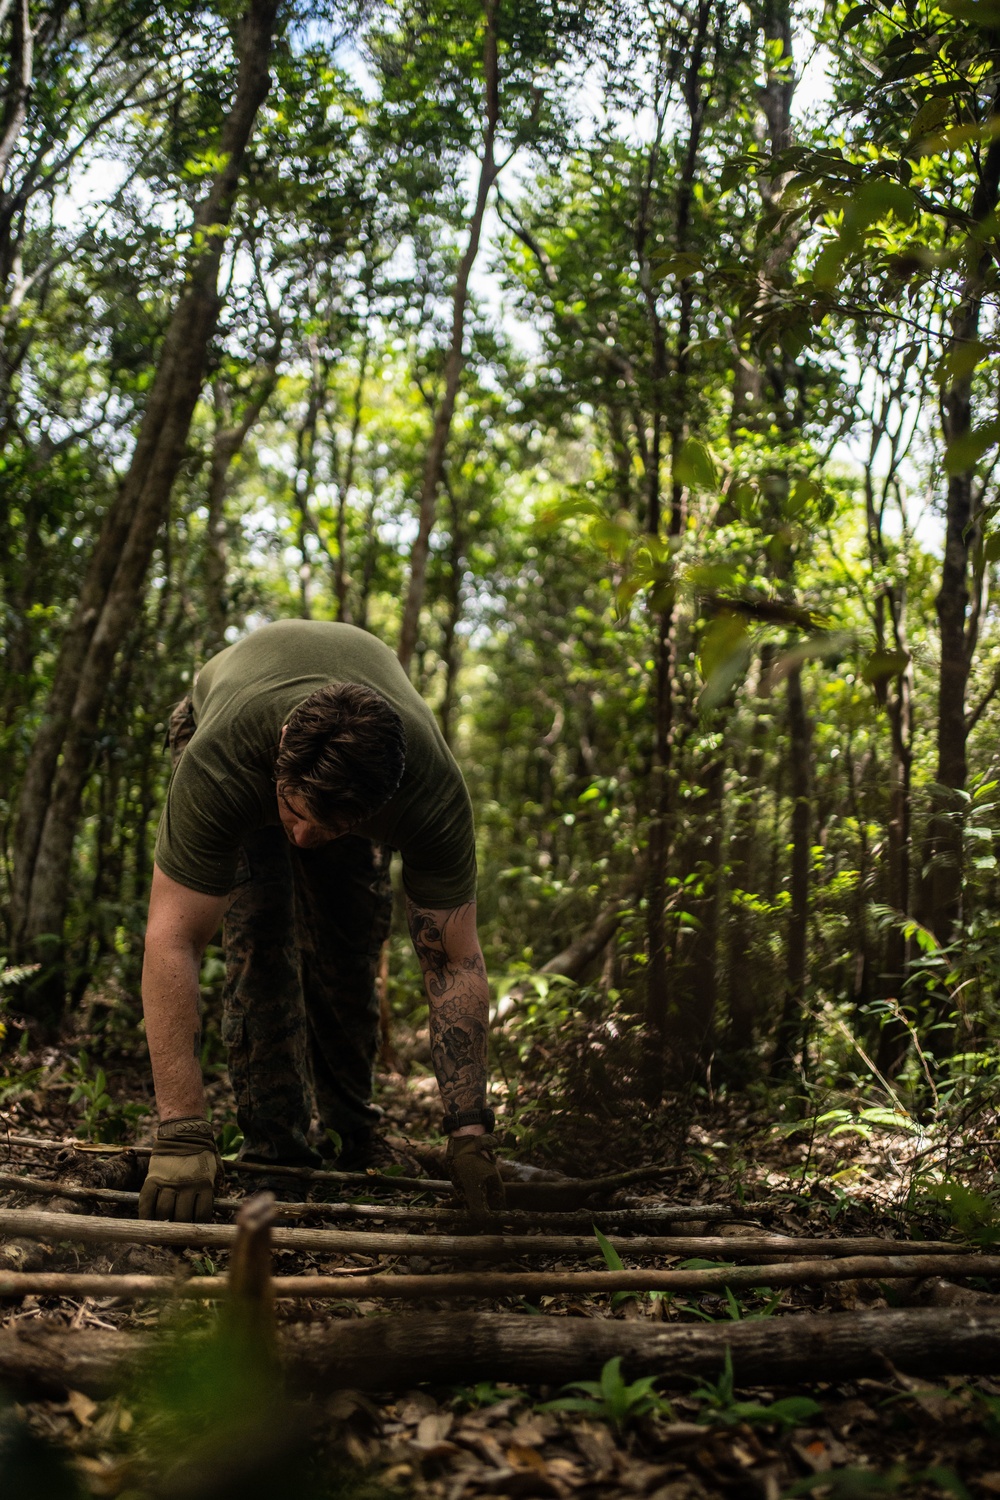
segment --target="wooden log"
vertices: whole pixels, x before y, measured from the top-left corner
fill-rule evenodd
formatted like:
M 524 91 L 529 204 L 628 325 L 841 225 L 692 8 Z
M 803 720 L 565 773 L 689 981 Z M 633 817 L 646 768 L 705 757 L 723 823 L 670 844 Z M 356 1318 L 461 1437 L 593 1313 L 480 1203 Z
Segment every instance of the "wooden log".
M 553 1269 L 542 1272 L 475 1272 L 420 1274 L 326 1274 L 274 1277 L 271 1284 L 276 1298 L 306 1299 L 371 1297 L 412 1300 L 427 1298 L 534 1298 L 561 1293 L 576 1295 L 620 1292 L 680 1294 L 698 1294 L 819 1284 L 858 1279 L 917 1279 L 934 1276 L 960 1277 L 969 1276 L 1000 1277 L 1000 1257 L 970 1255 L 865 1256 L 694 1269 L 577 1270 Z M 0 1296 L 46 1295 L 144 1298 L 171 1295 L 212 1300 L 226 1296 L 226 1277 L 192 1277 L 184 1281 L 162 1276 L 120 1276 L 96 1273 L 0 1273 Z
M 829 1380 L 873 1372 L 884 1374 L 883 1355 L 888 1354 L 898 1370 L 939 1379 L 943 1375 L 1000 1372 L 1000 1313 L 980 1309 L 922 1310 L 877 1311 L 843 1316 L 808 1315 L 734 1323 L 722 1328 L 699 1325 L 654 1325 L 598 1319 L 564 1319 L 502 1315 L 423 1315 L 339 1323 L 336 1342 L 324 1342 L 319 1329 L 289 1342 L 285 1351 L 290 1371 L 310 1388 L 342 1384 L 372 1390 L 405 1388 L 413 1384 L 484 1380 L 555 1384 L 597 1375 L 609 1357 L 621 1356 L 626 1379 L 654 1373 L 670 1385 L 684 1390 L 689 1376 L 720 1373 L 729 1348 L 737 1381 L 744 1384 Z
M 594 1236 L 552 1236 L 395 1234 L 369 1230 L 344 1230 L 277 1228 L 272 1231 L 272 1244 L 277 1248 L 345 1254 L 433 1256 L 448 1259 L 503 1260 L 527 1256 L 578 1257 L 591 1258 L 601 1253 Z M 751 1237 L 634 1236 L 618 1240 L 617 1248 L 632 1256 L 711 1256 L 748 1258 L 778 1253 L 784 1256 L 848 1256 L 897 1257 L 901 1252 L 909 1258 L 955 1254 L 956 1246 L 948 1242 L 901 1242 L 884 1240 L 810 1239 L 763 1235 Z M 0 1209 L 0 1234 L 85 1242 L 136 1243 L 159 1246 L 224 1248 L 233 1246 L 237 1234 L 233 1225 L 177 1224 L 20 1209 Z
M 716 1205 L 675 1205 L 654 1201 L 645 1208 L 613 1209 L 601 1208 L 565 1213 L 524 1213 L 514 1209 L 484 1216 L 483 1224 L 499 1229 L 507 1223 L 527 1228 L 590 1232 L 595 1225 L 605 1231 L 625 1230 L 641 1225 L 665 1228 L 679 1223 L 728 1221 L 745 1222 L 747 1210 Z M 455 1228 L 470 1227 L 473 1222 L 464 1210 L 373 1203 L 281 1202 L 277 1204 L 277 1218 L 325 1217 L 421 1224 Z M 15 1189 L 34 1195 L 55 1196 L 135 1207 L 138 1202 L 138 1192 L 55 1181 L 0 1172 L 0 1186 Z M 216 1209 L 236 1212 L 245 1199 L 217 1197 Z M 768 1205 L 750 1205 L 755 1212 L 768 1212 Z
M 939 1381 L 945 1375 L 1000 1374 L 1000 1310 L 977 1308 L 879 1310 L 830 1316 L 809 1314 L 713 1325 L 481 1314 L 421 1314 L 338 1321 L 334 1331 L 321 1325 L 281 1332 L 280 1352 L 286 1370 L 297 1387 L 311 1391 L 349 1387 L 372 1391 L 405 1390 L 419 1384 L 446 1385 L 484 1380 L 556 1386 L 574 1379 L 597 1376 L 608 1359 L 619 1355 L 626 1379 L 657 1374 L 667 1388 L 686 1390 L 691 1377 L 719 1375 L 728 1348 L 738 1384 L 775 1386 L 844 1379 L 870 1374 L 884 1376 L 886 1355 L 903 1372 Z M 33 1319 L 0 1330 L 0 1381 L 20 1392 L 59 1393 L 71 1387 L 98 1399 L 122 1387 L 142 1363 L 154 1340 L 150 1335 L 48 1325 Z

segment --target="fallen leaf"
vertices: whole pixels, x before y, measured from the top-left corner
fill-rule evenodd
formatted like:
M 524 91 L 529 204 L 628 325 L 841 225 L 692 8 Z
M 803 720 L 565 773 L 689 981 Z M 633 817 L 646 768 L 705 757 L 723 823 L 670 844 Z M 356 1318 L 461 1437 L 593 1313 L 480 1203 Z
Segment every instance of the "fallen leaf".
M 69 1390 L 67 1397 L 66 1405 L 82 1427 L 89 1425 L 98 1409 L 98 1403 L 94 1401 L 83 1393 L 76 1390 Z
M 546 1413 L 526 1413 L 516 1421 L 514 1428 L 514 1436 L 519 1443 L 531 1446 L 540 1445 L 559 1431 L 559 1423 L 553 1415 Z
M 435 1413 L 439 1410 L 437 1402 L 424 1392 L 409 1392 L 397 1405 L 397 1411 L 399 1419 L 408 1425 L 417 1425 L 422 1418 Z
M 574 1442 L 584 1458 L 598 1471 L 598 1476 L 614 1472 L 617 1454 L 613 1438 L 606 1427 L 597 1427 L 585 1422 L 574 1427 L 572 1434 Z
M 453 1425 L 454 1419 L 451 1413 L 436 1413 L 426 1415 L 419 1421 L 415 1438 L 416 1444 L 423 1448 L 431 1448 L 443 1442 L 448 1436 Z
M 506 1457 L 509 1464 L 516 1468 L 532 1468 L 547 1474 L 547 1466 L 545 1461 L 535 1449 L 517 1444 L 511 1444 L 506 1451 Z

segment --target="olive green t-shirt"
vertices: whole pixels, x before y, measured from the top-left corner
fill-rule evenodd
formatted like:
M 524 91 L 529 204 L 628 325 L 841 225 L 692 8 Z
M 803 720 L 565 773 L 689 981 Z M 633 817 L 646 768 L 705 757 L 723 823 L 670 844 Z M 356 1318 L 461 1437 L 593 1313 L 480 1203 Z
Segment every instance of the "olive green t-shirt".
M 406 733 L 405 770 L 398 790 L 375 816 L 350 831 L 401 851 L 405 892 L 418 906 L 448 909 L 476 898 L 476 861 L 472 808 L 463 778 L 429 710 L 389 648 L 361 628 L 335 623 L 289 620 L 264 626 L 212 658 L 200 672 L 193 694 L 196 729 L 174 771 L 158 833 L 155 858 L 160 870 L 180 884 L 208 895 L 226 895 L 233 885 L 241 843 L 251 832 L 280 823 L 273 770 L 282 727 L 295 707 L 325 683 L 348 682 L 364 685 L 380 693 L 399 713 Z

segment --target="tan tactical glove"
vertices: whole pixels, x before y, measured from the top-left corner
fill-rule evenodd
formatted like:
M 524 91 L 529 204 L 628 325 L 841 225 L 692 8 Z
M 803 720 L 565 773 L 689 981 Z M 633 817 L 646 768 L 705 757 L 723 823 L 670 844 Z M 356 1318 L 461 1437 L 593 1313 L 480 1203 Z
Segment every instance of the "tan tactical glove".
M 146 1179 L 139 1196 L 138 1218 L 190 1222 L 206 1222 L 213 1216 L 215 1182 L 221 1177 L 221 1161 L 218 1155 L 211 1125 L 203 1119 L 195 1117 L 168 1121 L 158 1129 Z
M 464 1200 L 469 1213 L 477 1217 L 491 1211 L 501 1211 L 504 1206 L 504 1187 L 496 1165 L 496 1139 L 491 1135 L 452 1136 L 448 1141 L 447 1162 L 450 1179 Z

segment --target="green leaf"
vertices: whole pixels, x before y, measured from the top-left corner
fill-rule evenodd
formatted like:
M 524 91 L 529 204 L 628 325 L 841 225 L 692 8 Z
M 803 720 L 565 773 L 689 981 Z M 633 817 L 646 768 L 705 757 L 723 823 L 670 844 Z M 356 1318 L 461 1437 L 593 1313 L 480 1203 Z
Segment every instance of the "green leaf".
M 927 99 L 912 119 L 909 130 L 909 141 L 917 142 L 939 128 L 948 117 L 951 110 L 951 103 L 949 98 L 938 96 Z
M 909 654 L 902 651 L 880 651 L 876 649 L 872 651 L 862 667 L 862 677 L 866 682 L 873 683 L 892 677 L 899 676 L 905 669 L 910 659 Z
M 791 1428 L 802 1425 L 810 1420 L 823 1414 L 823 1406 L 812 1398 L 801 1396 L 792 1396 L 758 1407 L 762 1420 L 766 1422 L 775 1422 L 786 1428 Z
M 865 3 L 855 5 L 850 8 L 840 24 L 839 33 L 843 36 L 860 24 L 874 11 L 874 5 Z
M 955 439 L 948 445 L 945 455 L 945 470 L 950 475 L 955 475 L 973 469 L 986 452 L 1000 441 L 1000 419 L 996 419 Z
M 898 82 L 927 72 L 934 65 L 934 58 L 928 54 L 914 52 L 892 61 L 883 72 L 882 77 L 883 83 Z
M 888 178 L 879 178 L 865 183 L 853 197 L 848 212 L 851 218 L 860 225 L 867 226 L 892 214 L 907 223 L 915 217 L 917 205 L 913 192 L 900 183 Z
M 987 358 L 990 352 L 989 346 L 982 341 L 973 339 L 963 342 L 950 350 L 941 361 L 938 370 L 938 378 L 943 384 L 949 380 L 963 380 L 971 376 L 977 366 Z
M 718 486 L 718 475 L 714 458 L 707 445 L 692 438 L 684 442 L 676 460 L 673 477 L 675 481 L 691 489 L 715 490 Z
M 737 614 L 723 613 L 710 623 L 703 636 L 699 653 L 699 664 L 706 684 L 699 699 L 699 707 L 707 712 L 722 702 L 748 669 L 751 653 L 750 639 L 745 620 Z
M 1000 28 L 1000 0 L 940 0 L 940 7 L 944 12 L 957 18 L 985 28 Z
M 618 522 L 605 518 L 601 518 L 591 523 L 590 534 L 592 540 L 615 561 L 622 561 L 626 556 L 632 541 L 632 533 L 628 527 Z
M 619 1254 L 609 1240 L 595 1226 L 593 1231 L 608 1268 L 615 1271 L 621 1271 L 625 1269 Z

